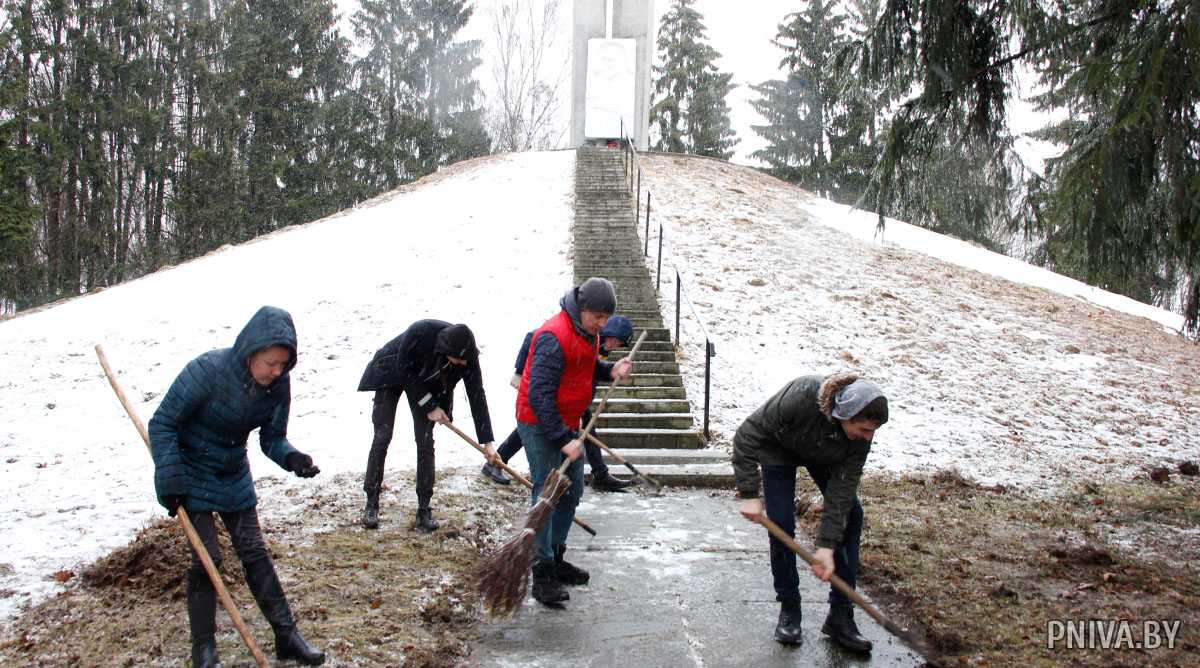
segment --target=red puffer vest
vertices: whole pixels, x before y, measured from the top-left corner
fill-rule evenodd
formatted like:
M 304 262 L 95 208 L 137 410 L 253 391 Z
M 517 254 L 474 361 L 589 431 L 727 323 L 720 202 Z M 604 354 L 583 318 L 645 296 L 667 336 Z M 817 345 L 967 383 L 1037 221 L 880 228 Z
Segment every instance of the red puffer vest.
M 597 345 L 589 342 L 575 330 L 567 312 L 563 309 L 555 316 L 546 321 L 534 334 L 527 357 L 518 394 L 516 411 L 518 422 L 536 424 L 537 420 L 528 400 L 529 371 L 534 357 L 538 337 L 544 332 L 549 332 L 555 336 L 564 354 L 564 370 L 556 395 L 556 404 L 567 429 L 580 429 L 582 415 L 592 401 L 593 393 L 593 377 L 598 351 Z

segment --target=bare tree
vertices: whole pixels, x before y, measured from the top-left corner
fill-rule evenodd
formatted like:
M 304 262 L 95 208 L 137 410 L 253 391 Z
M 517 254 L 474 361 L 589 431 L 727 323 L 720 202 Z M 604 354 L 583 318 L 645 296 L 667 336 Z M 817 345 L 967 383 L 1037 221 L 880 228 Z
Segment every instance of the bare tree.
M 569 51 L 560 39 L 565 33 L 560 0 L 499 0 L 487 9 L 491 30 L 489 46 L 493 89 L 488 96 L 486 123 L 496 152 L 554 149 L 559 147 L 566 133 L 562 96 L 569 74 Z

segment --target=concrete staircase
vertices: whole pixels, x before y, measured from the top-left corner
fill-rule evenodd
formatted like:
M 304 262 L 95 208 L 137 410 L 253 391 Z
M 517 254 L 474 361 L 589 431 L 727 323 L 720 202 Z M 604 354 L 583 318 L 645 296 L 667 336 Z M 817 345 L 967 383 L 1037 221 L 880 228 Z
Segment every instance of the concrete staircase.
M 642 471 L 664 485 L 691 486 L 732 486 L 732 471 L 727 455 L 704 448 L 684 388 L 670 332 L 663 324 L 653 282 L 644 261 L 643 246 L 638 236 L 632 198 L 627 189 L 620 150 L 591 147 L 577 148 L 576 168 L 574 246 L 574 277 L 576 286 L 593 276 L 605 277 L 615 285 L 618 299 L 618 313 L 631 319 L 636 333 L 649 332 L 634 362 L 632 376 L 617 388 L 596 423 L 596 437 Z M 627 473 L 629 469 L 605 455 L 614 473 Z M 601 385 L 592 408 L 597 408 L 605 387 Z M 629 352 L 622 349 L 609 359 L 619 359 Z

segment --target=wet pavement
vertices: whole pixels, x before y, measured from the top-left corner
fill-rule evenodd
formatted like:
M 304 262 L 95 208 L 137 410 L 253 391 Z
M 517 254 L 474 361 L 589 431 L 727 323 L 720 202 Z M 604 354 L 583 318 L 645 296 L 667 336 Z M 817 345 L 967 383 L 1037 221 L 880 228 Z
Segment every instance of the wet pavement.
M 677 490 L 656 497 L 643 490 L 631 493 L 600 493 L 588 490 L 576 514 L 599 532 L 594 539 L 577 527 L 572 528 L 566 559 L 592 573 L 589 585 L 569 588 L 572 598 L 559 609 L 546 608 L 529 597 L 512 618 L 488 622 L 480 627 L 481 638 L 471 655 L 470 665 L 482 667 L 701 667 L 747 666 L 764 667 L 923 666 L 924 662 L 859 609 L 854 616 L 862 633 L 876 645 L 870 656 L 848 653 L 819 632 L 828 608 L 828 586 L 806 572 L 801 575 L 804 621 L 804 643 L 797 647 L 780 645 L 772 636 L 779 609 L 770 580 L 766 530 L 741 519 L 731 491 Z

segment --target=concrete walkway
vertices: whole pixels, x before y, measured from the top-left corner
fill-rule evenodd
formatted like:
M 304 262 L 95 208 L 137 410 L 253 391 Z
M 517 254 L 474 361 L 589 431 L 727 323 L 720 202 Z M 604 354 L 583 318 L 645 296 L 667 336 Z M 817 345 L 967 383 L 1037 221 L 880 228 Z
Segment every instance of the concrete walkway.
M 845 652 L 819 632 L 827 610 L 827 587 L 806 572 L 800 576 L 804 610 L 804 643 L 799 647 L 782 646 L 771 638 L 778 613 L 770 578 L 765 530 L 740 518 L 732 492 L 707 490 L 671 490 L 656 498 L 643 490 L 630 493 L 598 493 L 588 489 L 577 515 L 599 532 L 594 539 L 576 527 L 571 533 L 567 558 L 592 574 L 590 585 L 570 588 L 572 598 L 560 609 L 550 609 L 529 598 L 512 618 L 485 623 L 468 665 L 484 667 L 700 667 L 751 666 L 760 667 L 923 666 L 924 661 L 893 638 L 862 611 L 855 612 L 860 631 L 876 645 L 870 658 Z

